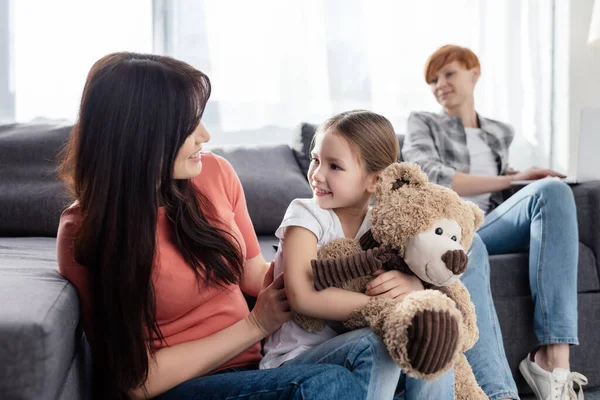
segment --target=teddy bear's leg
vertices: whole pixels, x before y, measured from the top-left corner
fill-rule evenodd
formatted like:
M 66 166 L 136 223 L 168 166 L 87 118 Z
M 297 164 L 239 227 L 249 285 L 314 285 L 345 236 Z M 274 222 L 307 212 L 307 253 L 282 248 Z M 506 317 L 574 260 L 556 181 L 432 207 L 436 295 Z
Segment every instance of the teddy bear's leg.
M 374 299 L 366 306 L 355 311 L 346 323 L 347 328 L 355 329 L 366 325 L 371 327 L 382 339 L 392 357 L 408 376 L 429 380 L 437 378 L 450 368 L 458 356 L 458 352 L 462 330 L 462 316 L 452 300 L 438 291 L 432 290 L 426 290 L 409 294 L 401 303 L 390 299 Z
M 479 338 L 475 308 L 473 303 L 471 302 L 470 295 L 468 291 L 461 281 L 457 281 L 449 286 L 435 288 L 452 299 L 453 299 L 457 307 L 462 312 L 464 326 L 465 328 L 462 343 L 463 345 L 461 349 L 463 352 L 473 347 Z
M 453 317 L 449 311 L 442 311 L 424 310 L 416 313 L 412 320 L 408 329 L 408 339 L 406 351 L 408 355 L 408 359 L 411 364 L 413 369 L 423 374 L 432 374 L 437 372 L 450 365 L 451 360 L 457 350 L 458 334 L 458 323 Z
M 463 352 L 461 353 L 454 366 L 455 382 L 455 399 L 460 400 L 484 400 L 488 398 L 476 381 L 474 374 Z

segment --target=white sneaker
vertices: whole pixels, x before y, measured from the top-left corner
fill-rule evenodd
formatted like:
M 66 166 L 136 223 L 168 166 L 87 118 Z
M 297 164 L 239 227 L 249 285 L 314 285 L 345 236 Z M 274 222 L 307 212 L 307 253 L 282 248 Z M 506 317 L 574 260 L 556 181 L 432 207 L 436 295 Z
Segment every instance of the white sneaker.
M 581 374 L 561 368 L 555 368 L 552 373 L 545 370 L 535 363 L 534 358 L 534 353 L 530 353 L 519 365 L 519 370 L 533 391 L 538 400 L 584 400 L 582 386 L 588 383 L 587 378 Z M 574 382 L 579 385 L 579 392 L 577 395 L 573 387 Z

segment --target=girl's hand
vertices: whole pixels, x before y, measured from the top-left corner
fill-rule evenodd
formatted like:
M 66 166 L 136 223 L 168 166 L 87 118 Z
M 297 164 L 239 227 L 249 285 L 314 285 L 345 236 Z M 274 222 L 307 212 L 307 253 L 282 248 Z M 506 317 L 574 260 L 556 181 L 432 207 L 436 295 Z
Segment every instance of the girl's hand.
M 280 327 L 285 322 L 291 318 L 291 310 L 286 296 L 284 287 L 283 274 L 274 279 L 274 263 L 272 262 L 265 276 L 262 289 L 259 293 L 254 307 L 248 318 L 248 320 L 261 330 L 265 337 L 268 336 Z
M 387 271 L 379 270 L 374 273 L 375 278 L 367 285 L 367 289 L 365 293 L 369 296 L 385 297 L 395 299 L 401 300 L 407 295 L 414 291 L 423 290 L 424 287 L 420 279 L 416 276 L 402 273 L 396 270 Z

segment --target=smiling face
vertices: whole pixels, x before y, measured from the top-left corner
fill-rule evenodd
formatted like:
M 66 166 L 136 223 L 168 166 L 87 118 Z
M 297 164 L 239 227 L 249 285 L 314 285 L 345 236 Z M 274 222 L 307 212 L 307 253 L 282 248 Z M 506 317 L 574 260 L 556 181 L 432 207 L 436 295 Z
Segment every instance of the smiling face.
M 466 102 L 473 100 L 474 89 L 480 73 L 479 67 L 475 67 L 471 69 L 467 69 L 458 61 L 454 61 L 445 65 L 436 73 L 432 75 L 429 84 L 433 94 L 439 104 L 447 110 L 459 107 Z
M 368 173 L 359 158 L 358 149 L 354 149 L 347 140 L 333 131 L 329 130 L 317 135 L 311 154 L 311 161 L 308 173 L 308 180 L 312 189 L 315 202 L 322 208 L 329 209 L 364 207 L 368 202 L 375 189 L 376 174 Z
M 195 130 L 189 135 L 179 150 L 174 163 L 173 174 L 173 179 L 188 179 L 199 175 L 202 169 L 201 153 L 202 145 L 210 140 L 210 134 L 200 122 Z

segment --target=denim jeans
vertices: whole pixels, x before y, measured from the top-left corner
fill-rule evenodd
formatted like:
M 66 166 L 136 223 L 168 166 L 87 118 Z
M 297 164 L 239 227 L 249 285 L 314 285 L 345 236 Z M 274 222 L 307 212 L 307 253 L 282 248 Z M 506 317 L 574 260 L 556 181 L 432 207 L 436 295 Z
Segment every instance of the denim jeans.
M 362 389 L 352 374 L 346 368 L 336 365 L 320 364 L 322 365 L 307 365 L 287 366 L 266 370 L 253 369 L 244 371 L 215 374 L 191 379 L 156 398 L 160 400 L 190 399 L 201 400 L 217 399 L 272 400 L 303 400 L 320 399 L 335 400 L 340 399 L 363 400 L 364 396 Z
M 517 398 L 517 390 L 506 360 L 499 323 L 493 303 L 489 282 L 490 276 L 488 255 L 519 252 L 529 249 L 529 268 L 530 286 L 535 308 L 534 315 L 534 328 L 539 344 L 562 343 L 577 344 L 577 288 L 578 236 L 575 205 L 571 189 L 562 182 L 552 179 L 545 179 L 527 185 L 486 216 L 484 224 L 478 231 L 479 237 L 475 236 L 469 254 L 469 265 L 462 280 L 469 291 L 476 309 L 479 331 L 479 341 L 466 354 L 479 384 L 491 399 L 506 397 Z
M 305 352 L 282 365 L 287 366 L 307 364 L 311 365 L 325 363 L 345 366 L 355 377 L 361 387 L 362 399 L 384 400 L 393 398 L 399 381 L 401 371 L 391 358 L 383 343 L 375 333 L 368 328 L 364 328 L 339 335 Z M 436 380 L 428 382 L 418 379 L 406 378 L 405 388 L 400 388 L 405 390 L 405 399 L 454 399 L 454 378 L 453 369 Z
M 577 325 L 577 281 L 579 244 L 576 208 L 572 192 L 568 185 L 556 179 L 543 179 L 525 186 L 485 217 L 485 222 L 478 232 L 490 255 L 512 253 L 529 249 L 529 279 L 534 306 L 534 327 L 536 336 L 540 345 L 561 343 L 578 344 Z
M 474 373 L 476 380 L 488 397 L 492 400 L 507 398 L 519 399 L 518 392 L 506 356 L 502 340 L 502 335 L 490 288 L 490 266 L 486 247 L 479 235 L 475 234 L 468 255 L 468 267 L 461 280 L 468 290 L 475 307 L 479 332 L 479 339 L 472 348 L 465 353 Z

